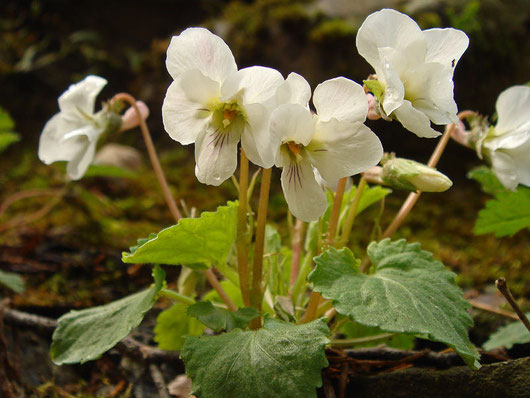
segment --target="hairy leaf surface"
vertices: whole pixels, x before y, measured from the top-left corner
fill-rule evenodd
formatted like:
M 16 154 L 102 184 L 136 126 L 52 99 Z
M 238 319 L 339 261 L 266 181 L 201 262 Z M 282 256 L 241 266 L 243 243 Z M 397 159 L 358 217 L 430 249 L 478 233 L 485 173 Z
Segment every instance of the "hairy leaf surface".
M 196 318 L 209 328 L 215 331 L 225 330 L 230 331 L 236 328 L 244 329 L 251 320 L 259 316 L 259 312 L 254 308 L 250 307 L 240 308 L 235 312 L 222 308 L 217 308 L 209 301 L 203 301 L 193 304 L 187 308 L 187 315 Z
M 193 381 L 191 394 L 199 398 L 221 398 L 234 397 L 257 398 L 316 398 L 316 387 L 321 386 L 321 368 L 328 365 L 323 347 L 329 342 L 327 336 L 329 332 L 325 319 L 321 319 L 302 325 L 296 325 L 266 317 L 263 328 L 256 331 L 243 331 L 236 329 L 228 333 L 215 336 L 188 337 L 182 349 L 181 354 L 185 362 L 187 374 Z
M 433 259 L 431 253 L 421 250 L 419 244 L 407 244 L 405 240 L 393 241 L 386 239 L 380 242 L 372 242 L 368 248 L 368 255 L 375 268 L 375 273 L 366 275 L 360 272 L 359 262 L 349 249 L 336 250 L 332 248 L 315 259 L 316 267 L 309 277 L 309 281 L 314 283 L 314 290 L 321 293 L 325 298 L 333 300 L 333 305 L 339 313 L 350 316 L 353 321 L 368 326 L 375 326 L 387 332 L 414 334 L 420 337 L 445 343 L 456 350 L 469 366 L 476 368 L 480 367 L 477 350 L 469 341 L 467 331 L 472 325 L 472 321 L 467 312 L 469 306 L 461 291 L 454 282 L 454 274 L 444 268 L 443 264 Z
M 227 206 L 220 206 L 216 212 L 203 212 L 200 218 L 182 218 L 178 224 L 163 230 L 154 238 L 142 244 L 132 253 L 123 253 L 122 260 L 126 263 L 146 263 L 176 265 L 185 265 L 191 268 L 207 268 L 213 264 L 224 263 L 235 240 L 236 234 L 237 210 L 237 202 L 229 202 Z
M 511 348 L 516 344 L 521 344 L 530 343 L 530 331 L 528 331 L 522 322 L 516 321 L 500 328 L 494 333 L 489 338 L 482 347 L 486 350 L 490 350 L 501 347 Z M 526 316 L 530 319 L 530 312 L 526 312 Z
M 155 283 L 150 288 L 108 304 L 79 311 L 72 311 L 62 316 L 58 321 L 58 326 L 53 335 L 53 340 L 50 352 L 53 362 L 58 365 L 72 363 L 83 363 L 97 358 L 124 338 L 135 328 L 139 325 L 147 311 L 152 307 L 161 288 L 165 277 L 163 270 L 157 266 L 153 272 Z
M 196 318 L 188 316 L 186 312 L 188 305 L 181 303 L 175 303 L 169 308 L 161 312 L 157 318 L 157 323 L 154 329 L 155 336 L 154 339 L 160 349 L 167 350 L 180 350 L 184 342 L 184 338 L 189 335 L 198 336 L 203 334 L 204 326 Z

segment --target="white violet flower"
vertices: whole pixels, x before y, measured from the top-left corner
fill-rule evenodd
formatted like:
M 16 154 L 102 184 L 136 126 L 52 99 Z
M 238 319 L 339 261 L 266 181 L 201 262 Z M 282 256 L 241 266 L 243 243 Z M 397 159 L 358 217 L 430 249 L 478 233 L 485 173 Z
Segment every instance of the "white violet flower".
M 237 166 L 237 148 L 239 140 L 249 160 L 262 167 L 269 168 L 274 164 L 274 155 L 271 144 L 269 127 L 270 113 L 276 105 L 276 93 L 278 88 L 284 81 L 282 75 L 274 69 L 256 66 L 238 70 L 233 56 L 229 48 L 221 38 L 202 28 L 188 28 L 178 36 L 173 37 L 167 51 L 166 67 L 174 80 L 167 91 L 162 110 L 164 126 L 170 137 L 184 145 L 195 143 L 196 175 L 200 182 L 212 185 L 219 185 L 233 174 Z
M 40 160 L 47 164 L 59 161 L 67 161 L 67 174 L 73 180 L 77 180 L 82 177 L 93 160 L 98 139 L 108 126 L 107 113 L 106 109 L 94 114 L 94 108 L 96 97 L 107 83 L 106 79 L 96 76 L 90 75 L 78 83 L 72 85 L 58 99 L 60 111 L 47 122 L 40 137 L 38 153 Z
M 464 32 L 450 28 L 421 30 L 414 20 L 406 15 L 391 9 L 384 9 L 368 16 L 358 31 L 356 42 L 358 51 L 375 69 L 381 92 L 379 99 L 384 116 L 394 117 L 407 129 L 420 137 L 435 137 L 441 134 L 430 127 L 430 122 L 437 124 L 458 123 L 456 103 L 453 98 L 453 74 L 455 66 L 468 46 L 469 40 Z
M 492 128 L 483 142 L 483 149 L 486 155 L 490 158 L 493 171 L 506 188 L 514 190 L 519 183 L 530 187 L 530 86 L 513 86 L 502 92 L 497 99 L 496 106 L 498 120 L 494 128 Z
M 271 115 L 271 131 L 279 143 L 275 158 L 276 165 L 283 168 L 281 178 L 282 188 L 291 213 L 302 221 L 314 221 L 325 212 L 327 205 L 326 196 L 315 175 L 315 169 L 329 186 L 336 185 L 339 179 L 359 173 L 377 164 L 382 157 L 383 149 L 378 137 L 364 123 L 368 109 L 368 105 L 363 88 L 357 83 L 342 77 L 322 82 L 314 91 L 313 102 L 318 114 L 312 115 L 306 105 L 308 98 L 299 95 L 298 102 L 280 105 Z

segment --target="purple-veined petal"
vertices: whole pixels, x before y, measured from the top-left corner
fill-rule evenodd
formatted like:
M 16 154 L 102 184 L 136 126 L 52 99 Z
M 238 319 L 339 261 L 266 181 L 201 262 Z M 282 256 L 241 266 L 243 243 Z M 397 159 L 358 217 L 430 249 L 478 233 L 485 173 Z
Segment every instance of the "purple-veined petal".
M 224 132 L 219 129 L 215 130 L 210 128 L 201 132 L 197 138 L 195 145 L 195 159 L 196 163 L 195 172 L 197 179 L 202 183 L 217 186 L 232 176 L 236 169 L 237 165 L 237 149 L 240 138 L 240 134 L 236 132 Z
M 318 219 L 325 211 L 327 207 L 327 201 L 326 196 L 316 179 L 311 165 L 308 158 L 303 156 L 299 163 L 290 161 L 286 154 L 287 159 L 284 159 L 281 177 L 281 183 L 285 198 L 291 213 L 297 218 L 303 221 L 309 222 Z
M 230 49 L 224 41 L 220 37 L 215 35 L 204 28 L 188 28 L 177 36 L 173 36 L 167 51 L 166 66 L 171 76 L 175 79 L 181 74 L 189 70 L 196 69 L 205 76 L 217 82 L 221 83 L 231 74 L 237 71 L 237 66 L 232 53 Z
M 313 102 L 320 120 L 324 121 L 328 121 L 333 118 L 341 121 L 350 122 L 364 122 L 368 111 L 368 102 L 363 88 L 358 84 L 351 80 L 341 77 L 328 80 L 318 85 L 314 91 Z

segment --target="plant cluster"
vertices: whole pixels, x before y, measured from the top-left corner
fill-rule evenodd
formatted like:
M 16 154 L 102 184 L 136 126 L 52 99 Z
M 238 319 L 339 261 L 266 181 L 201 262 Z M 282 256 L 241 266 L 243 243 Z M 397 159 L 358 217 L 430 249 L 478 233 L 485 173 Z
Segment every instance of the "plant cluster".
M 189 28 L 171 39 L 165 64 L 173 80 L 167 91 L 162 110 L 165 129 L 172 138 L 184 145 L 195 144 L 196 177 L 202 183 L 217 186 L 232 177 L 240 196 L 213 212 L 184 218 L 166 182 L 145 122 L 149 110 L 126 93 L 117 94 L 95 114 L 95 99 L 106 81 L 93 75 L 72 86 L 59 98 L 60 111 L 46 124 L 39 144 L 39 157 L 43 162 L 68 161 L 67 174 L 72 181 L 82 178 L 93 161 L 97 148 L 113 133 L 139 126 L 175 225 L 141 240 L 122 255 L 125 263 L 152 264 L 154 282 L 149 288 L 106 305 L 68 313 L 60 318 L 50 353 L 55 364 L 80 363 L 98 358 L 136 328 L 159 297 L 167 297 L 175 303 L 159 315 L 154 337 L 161 348 L 180 350 L 197 397 L 316 397 L 315 388 L 321 386 L 321 369 L 327 365 L 325 347 L 355 345 L 360 340 L 343 338 L 364 332 L 363 341 L 389 341 L 401 335 L 400 345 L 418 338 L 441 342 L 455 350 L 469 367 L 480 368 L 479 353 L 467 337 L 472 321 L 468 313 L 469 304 L 454 281 L 455 276 L 416 243 L 390 239 L 417 201 L 421 191 L 439 192 L 450 188 L 452 181 L 434 169 L 450 137 L 476 150 L 492 167 L 474 174 L 496 198 L 478 219 L 477 232 L 499 231 L 495 222 L 502 222 L 502 234 L 512 234 L 530 225 L 529 207 L 530 166 L 526 150 L 530 144 L 530 87 L 516 86 L 502 93 L 497 103 L 498 122 L 491 128 L 486 119 L 467 111 L 459 114 L 453 96 L 453 73 L 469 42 L 464 32 L 452 28 L 421 30 L 411 18 L 394 10 L 384 9 L 369 16 L 358 30 L 356 42 L 358 51 L 376 71 L 361 85 L 342 76 L 324 81 L 312 91 L 305 78 L 293 72 L 285 78 L 276 70 L 261 66 L 238 69 L 231 51 L 221 38 L 202 28 Z M 384 153 L 379 137 L 363 123 L 368 118 L 398 122 L 419 137 L 435 138 L 441 135 L 430 123 L 447 126 L 428 165 Z M 394 221 L 369 244 L 364 258 L 357 258 L 348 247 L 356 216 L 391 193 L 390 188 L 412 191 Z M 281 184 L 289 212 L 290 240 L 286 245 L 275 227 L 266 223 L 272 166 L 281 168 Z M 183 266 L 175 288 L 169 288 L 162 266 Z M 249 200 L 260 177 L 259 207 L 254 212 Z M 523 217 L 502 213 L 516 202 Z M 249 162 L 260 168 L 250 179 Z M 199 287 L 204 279 L 212 288 L 205 293 Z M 352 185 L 349 177 L 361 173 L 358 185 Z M 120 116 L 125 102 L 132 107 Z M 468 120 L 470 131 L 460 120 Z M 235 178 L 239 158 L 239 179 Z

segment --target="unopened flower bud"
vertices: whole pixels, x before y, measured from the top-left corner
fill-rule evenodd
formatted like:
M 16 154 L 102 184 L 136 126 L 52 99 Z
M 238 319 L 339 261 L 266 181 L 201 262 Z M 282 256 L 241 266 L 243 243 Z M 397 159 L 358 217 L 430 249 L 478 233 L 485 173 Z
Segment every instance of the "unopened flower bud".
M 381 177 L 385 184 L 397 189 L 413 191 L 436 192 L 444 192 L 452 186 L 452 182 L 448 177 L 432 168 L 418 162 L 402 158 L 389 157 L 389 158 L 382 160 L 383 168 Z
M 140 124 L 140 120 L 137 113 L 133 107 L 129 107 L 126 111 L 121 118 L 122 119 L 122 123 L 120 131 L 124 131 L 129 130 L 136 127 Z M 137 106 L 143 120 L 146 120 L 150 113 L 149 109 L 146 104 L 142 101 L 136 101 L 136 106 Z
M 375 97 L 371 94 L 367 93 L 369 94 L 365 94 L 368 101 L 369 107 L 367 115 L 367 119 L 372 120 L 377 120 L 381 118 L 381 115 L 377 112 L 376 107 L 376 101 Z

